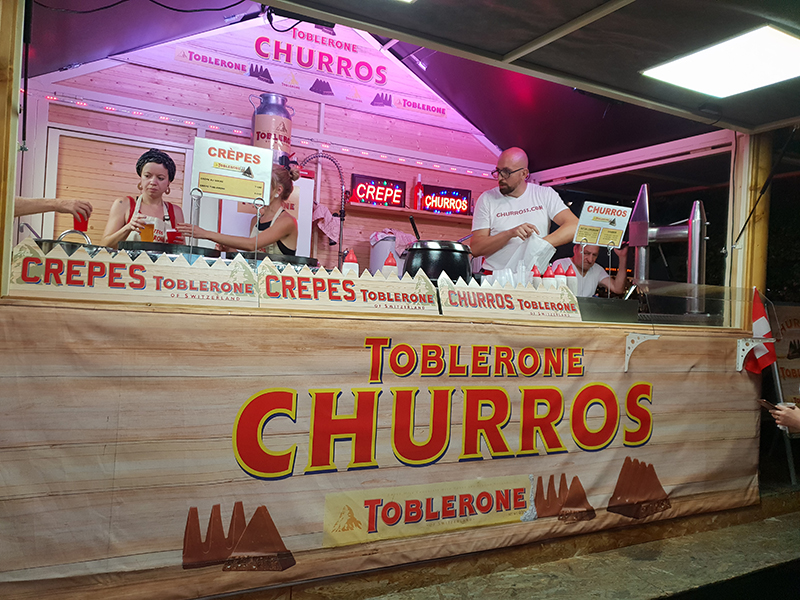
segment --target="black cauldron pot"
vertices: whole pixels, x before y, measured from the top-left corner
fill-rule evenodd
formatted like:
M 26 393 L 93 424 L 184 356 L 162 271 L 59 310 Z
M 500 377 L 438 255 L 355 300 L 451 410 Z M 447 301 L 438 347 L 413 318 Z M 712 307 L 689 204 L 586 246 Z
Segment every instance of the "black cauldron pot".
M 430 280 L 435 283 L 443 271 L 449 278 L 455 282 L 460 276 L 465 282 L 469 282 L 472 276 L 471 261 L 471 252 L 469 246 L 456 242 L 437 240 L 421 240 L 413 243 L 408 250 L 403 269 L 403 273 L 408 273 L 413 277 L 419 269 L 423 270 Z

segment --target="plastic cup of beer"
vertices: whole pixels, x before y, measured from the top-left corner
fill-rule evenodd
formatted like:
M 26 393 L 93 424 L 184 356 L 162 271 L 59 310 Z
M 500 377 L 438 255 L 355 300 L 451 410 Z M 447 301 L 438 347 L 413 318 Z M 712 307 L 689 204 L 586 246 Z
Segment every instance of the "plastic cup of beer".
M 140 231 L 140 238 L 142 242 L 154 242 L 154 223 L 146 223 Z
M 86 232 L 88 228 L 88 219 L 84 219 L 81 215 L 76 215 L 78 216 L 74 216 L 74 229 L 82 232 Z

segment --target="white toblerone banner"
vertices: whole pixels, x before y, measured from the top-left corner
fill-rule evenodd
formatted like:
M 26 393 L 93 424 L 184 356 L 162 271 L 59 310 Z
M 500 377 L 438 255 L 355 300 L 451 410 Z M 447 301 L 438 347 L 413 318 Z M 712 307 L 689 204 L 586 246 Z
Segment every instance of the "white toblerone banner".
M 386 278 L 379 270 L 373 277 L 367 269 L 357 278 L 351 270 L 344 275 L 336 268 L 329 272 L 321 268 L 314 274 L 307 266 L 298 272 L 287 266 L 281 271 L 268 259 L 264 259 L 259 268 L 259 298 L 261 307 L 281 309 L 389 314 L 416 314 L 439 315 L 435 287 L 421 270 L 413 279 L 407 274 L 400 280 L 393 274 Z
M 421 270 L 413 279 L 407 274 L 400 280 L 393 274 L 386 278 L 379 272 L 373 277 L 366 269 L 360 278 L 350 271 L 345 276 L 336 269 L 329 272 L 320 268 L 315 274 L 306 265 L 299 272 L 289 265 L 277 266 L 267 258 L 260 264 L 258 274 L 240 254 L 232 260 L 197 258 L 191 265 L 182 254 L 172 257 L 162 254 L 155 261 L 144 251 L 132 258 L 128 253 L 102 250 L 92 256 L 82 247 L 69 256 L 60 245 L 45 255 L 34 241 L 28 238 L 15 248 L 12 257 L 11 295 L 18 296 L 197 306 L 211 306 L 341 312 L 380 314 L 439 314 L 435 287 Z
M 387 279 L 379 270 L 373 277 L 366 269 L 359 278 L 352 272 L 343 275 L 338 269 L 312 271 L 306 266 L 297 272 L 291 265 L 277 266 L 268 259 L 261 262 L 257 273 L 239 254 L 232 260 L 197 258 L 191 265 L 182 254 L 174 257 L 163 255 L 154 260 L 144 251 L 133 258 L 126 252 L 100 251 L 92 256 L 82 247 L 69 256 L 60 245 L 45 255 L 34 241 L 28 237 L 13 250 L 10 294 L 18 296 L 197 306 L 211 306 L 384 314 L 440 314 L 436 288 L 421 269 L 413 279 L 406 273 L 401 280 L 391 273 Z M 577 299 L 565 286 L 549 290 L 535 290 L 532 286 L 518 287 L 458 282 L 442 277 L 437 284 L 443 315 L 473 318 L 560 321 L 581 321 Z
M 46 255 L 32 239 L 28 238 L 15 248 L 12 257 L 11 295 L 43 297 L 57 299 L 73 299 L 202 306 L 235 306 L 254 308 L 258 306 L 255 274 L 244 259 L 238 256 L 228 264 L 223 260 L 217 258 L 210 266 L 208 260 L 200 257 L 191 264 L 181 255 L 172 258 L 163 254 L 154 261 L 143 251 L 133 260 L 127 252 L 110 252 L 104 249 L 92 256 L 82 247 L 70 256 L 58 245 Z
M 447 276 L 443 276 L 437 281 L 443 316 L 466 316 L 473 318 L 555 321 L 581 322 L 581 317 L 577 299 L 565 285 L 557 289 L 537 290 L 530 285 L 513 287 L 508 283 L 504 288 L 498 283 L 489 284 L 485 282 L 478 284 L 474 279 L 467 285 L 461 278 L 455 284 Z

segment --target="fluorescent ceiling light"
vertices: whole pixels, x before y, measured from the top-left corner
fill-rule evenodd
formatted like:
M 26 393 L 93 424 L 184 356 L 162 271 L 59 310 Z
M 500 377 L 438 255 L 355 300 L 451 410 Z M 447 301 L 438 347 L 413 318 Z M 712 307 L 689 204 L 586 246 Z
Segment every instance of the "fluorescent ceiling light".
M 720 98 L 726 97 L 800 76 L 800 39 L 777 30 L 768 25 L 709 48 L 643 72 L 647 76 L 678 86 Z

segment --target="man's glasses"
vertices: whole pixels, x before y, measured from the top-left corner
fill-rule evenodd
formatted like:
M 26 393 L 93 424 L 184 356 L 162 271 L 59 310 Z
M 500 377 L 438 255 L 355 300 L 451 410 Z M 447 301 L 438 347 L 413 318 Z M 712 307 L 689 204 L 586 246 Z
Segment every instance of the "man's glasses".
M 501 170 L 496 169 L 491 172 L 491 175 L 496 179 L 508 179 L 511 175 L 524 169 L 524 167 L 512 171 L 507 169 L 499 169 Z

